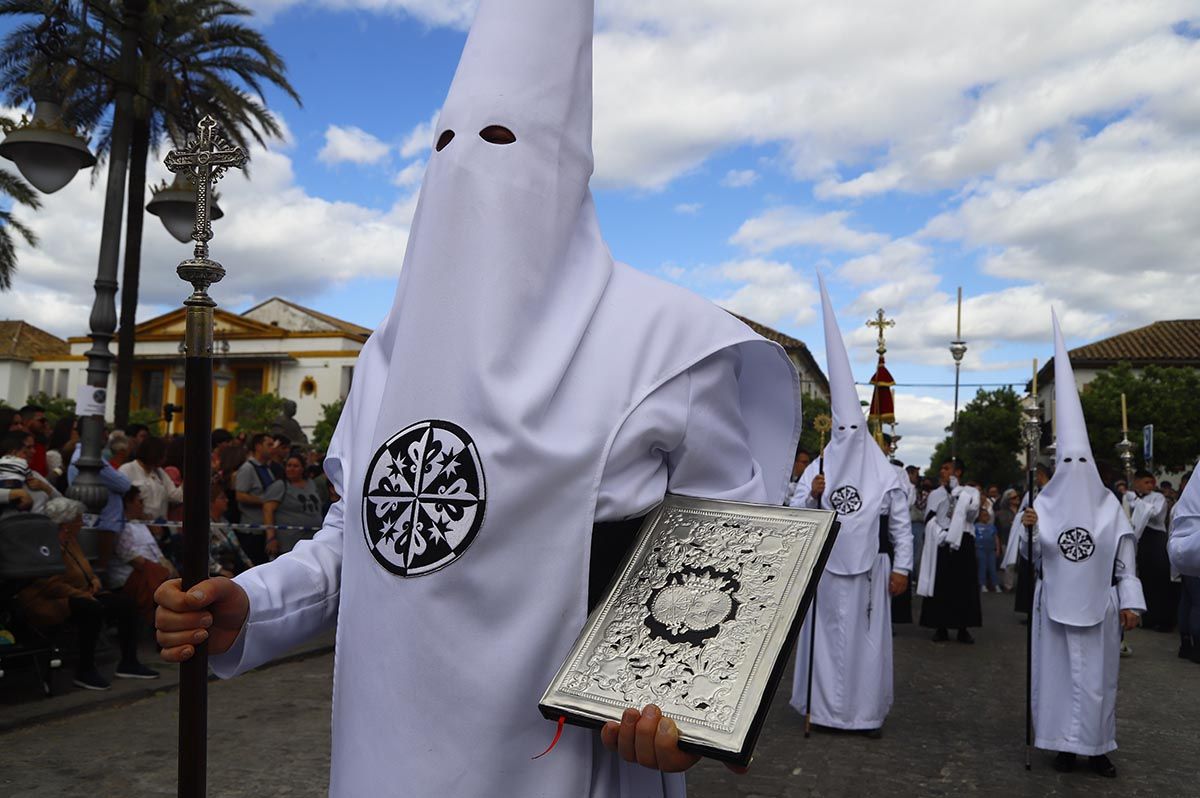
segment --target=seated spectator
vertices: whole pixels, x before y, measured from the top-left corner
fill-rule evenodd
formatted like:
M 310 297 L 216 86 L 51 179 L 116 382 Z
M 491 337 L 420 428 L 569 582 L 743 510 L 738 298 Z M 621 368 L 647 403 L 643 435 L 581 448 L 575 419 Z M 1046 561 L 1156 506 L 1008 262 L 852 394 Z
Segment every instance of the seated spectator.
M 33 450 L 28 453 L 27 459 L 34 472 L 39 474 L 44 478 L 48 477 L 49 473 L 47 465 L 47 442 L 49 430 L 44 408 L 29 403 L 19 411 L 23 421 L 25 431 L 33 437 L 34 443 Z
M 121 657 L 114 674 L 118 678 L 153 679 L 159 676 L 157 672 L 141 664 L 137 655 L 137 609 L 132 599 L 124 594 L 104 590 L 78 543 L 78 533 L 82 526 L 83 503 L 59 496 L 46 504 L 45 513 L 57 526 L 66 573 L 36 580 L 19 592 L 18 597 L 30 621 L 36 625 L 47 627 L 70 623 L 76 626 L 78 634 L 78 659 L 74 684 L 89 690 L 109 690 L 110 684 L 98 671 L 95 664 L 95 649 L 103 622 L 107 620 L 117 624 Z
M 59 490 L 64 492 L 67 488 L 67 465 L 70 461 L 79 440 L 77 417 L 71 413 L 59 419 L 55 424 L 50 436 L 47 452 L 48 479 Z
M 133 460 L 122 465 L 118 470 L 136 487 L 140 489 L 147 519 L 153 522 L 162 522 L 167 520 L 171 504 L 180 504 L 183 500 L 182 486 L 176 484 L 162 468 L 163 461 L 166 451 L 166 443 L 161 437 L 147 436 L 138 446 Z
M 299 540 L 311 539 L 322 524 L 324 517 L 321 497 L 317 487 L 306 475 L 303 457 L 295 453 L 287 458 L 284 465 L 285 479 L 271 483 L 264 494 L 263 513 L 266 530 L 266 552 L 273 557 L 291 551 Z M 276 525 L 288 527 L 306 527 L 306 530 L 292 529 L 276 530 Z
M 134 600 L 141 615 L 152 625 L 155 607 L 154 592 L 162 582 L 179 576 L 174 566 L 164 554 L 154 535 L 144 521 L 145 513 L 141 492 L 135 485 L 123 496 L 125 519 L 124 529 L 118 534 L 114 554 L 106 575 L 111 588 L 122 592 Z
M 120 430 L 110 433 L 106 447 L 104 457 L 114 469 L 120 469 L 129 459 L 132 444 L 129 438 Z
M 34 439 L 31 433 L 23 431 L 10 431 L 0 436 L 0 489 L 28 489 L 31 495 L 33 511 L 39 512 L 48 500 L 60 495 L 58 490 L 32 469 L 28 461 L 34 448 Z
M 253 567 L 254 563 L 242 548 L 237 537 L 224 519 L 228 504 L 228 498 L 219 485 L 214 484 L 210 491 L 210 576 L 225 576 L 231 578 Z

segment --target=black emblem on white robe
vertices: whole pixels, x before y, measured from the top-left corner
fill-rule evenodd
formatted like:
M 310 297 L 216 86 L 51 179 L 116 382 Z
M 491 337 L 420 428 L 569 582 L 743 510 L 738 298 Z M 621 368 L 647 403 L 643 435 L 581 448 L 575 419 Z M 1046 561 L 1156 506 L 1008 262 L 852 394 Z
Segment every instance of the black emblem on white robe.
M 830 497 L 830 506 L 839 513 L 844 515 L 848 515 L 858 511 L 862 506 L 862 502 L 861 497 L 857 489 L 848 485 L 840 487 L 833 491 Z
M 396 575 L 407 577 L 435 572 L 458 559 L 473 541 L 483 522 L 485 505 L 485 478 L 476 446 L 466 431 L 451 422 L 431 420 L 413 424 L 391 438 L 377 450 L 368 468 L 363 491 L 362 514 L 366 543 L 379 564 Z
M 1069 562 L 1082 562 L 1091 557 L 1095 550 L 1095 543 L 1090 533 L 1085 529 L 1078 527 L 1063 531 L 1057 541 L 1061 552 Z

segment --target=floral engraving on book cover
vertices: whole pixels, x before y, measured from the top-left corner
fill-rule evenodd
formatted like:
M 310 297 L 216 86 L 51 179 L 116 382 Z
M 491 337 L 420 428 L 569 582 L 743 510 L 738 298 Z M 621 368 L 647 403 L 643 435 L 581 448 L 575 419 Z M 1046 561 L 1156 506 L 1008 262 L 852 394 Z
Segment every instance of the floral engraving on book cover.
M 667 713 L 718 731 L 731 732 L 740 713 L 748 677 L 759 665 L 763 639 L 769 636 L 794 567 L 793 546 L 807 544 L 813 536 L 797 529 L 811 524 L 754 523 L 750 518 L 735 519 L 709 512 L 690 509 L 669 511 L 661 524 L 664 530 L 635 561 L 636 570 L 614 597 L 604 625 L 598 628 L 585 661 L 576 663 L 562 685 L 562 691 L 620 706 L 660 705 Z

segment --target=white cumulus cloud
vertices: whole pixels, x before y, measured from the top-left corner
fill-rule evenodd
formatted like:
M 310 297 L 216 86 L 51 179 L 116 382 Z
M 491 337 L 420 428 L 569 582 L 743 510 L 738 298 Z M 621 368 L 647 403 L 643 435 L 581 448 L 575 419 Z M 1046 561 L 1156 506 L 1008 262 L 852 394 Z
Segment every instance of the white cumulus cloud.
M 388 157 L 390 146 L 373 135 L 357 127 L 329 125 L 324 134 L 325 142 L 317 157 L 321 162 L 331 165 L 347 162 L 363 165 L 378 163 Z

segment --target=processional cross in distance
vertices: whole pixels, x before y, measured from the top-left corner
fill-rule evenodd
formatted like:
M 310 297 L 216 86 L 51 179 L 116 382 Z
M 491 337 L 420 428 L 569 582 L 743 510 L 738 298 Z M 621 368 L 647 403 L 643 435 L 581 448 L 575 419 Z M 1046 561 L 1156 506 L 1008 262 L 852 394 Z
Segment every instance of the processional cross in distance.
M 883 308 L 877 309 L 875 318 L 866 322 L 866 326 L 877 328 L 878 334 L 877 353 L 882 356 L 886 353 L 886 349 L 884 333 L 886 328 L 895 326 L 896 322 L 891 319 L 887 319 Z

